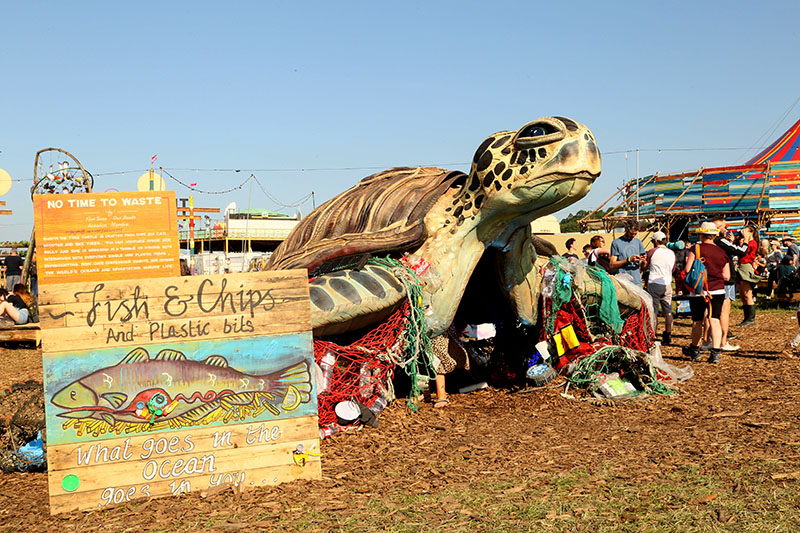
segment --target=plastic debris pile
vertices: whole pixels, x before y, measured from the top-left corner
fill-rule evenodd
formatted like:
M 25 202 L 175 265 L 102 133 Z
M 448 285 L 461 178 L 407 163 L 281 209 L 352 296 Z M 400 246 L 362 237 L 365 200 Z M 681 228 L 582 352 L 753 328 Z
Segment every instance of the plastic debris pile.
M 641 394 L 672 394 L 671 385 L 690 378 L 694 374 L 690 367 L 679 369 L 663 361 L 659 345 L 655 340 L 652 301 L 641 288 L 625 283 L 625 289 L 639 296 L 641 303 L 640 309 L 624 318 L 620 315 L 616 286 L 602 269 L 552 257 L 543 270 L 542 306 L 543 316 L 536 353 L 530 358 L 528 376 L 537 385 L 541 386 L 556 375 L 547 371 L 547 365 L 566 375 L 570 383 L 582 387 L 595 397 L 626 398 Z
M 0 471 L 6 472 L 23 471 L 40 471 L 46 468 L 46 452 L 42 437 L 42 431 L 45 427 L 44 414 L 43 388 L 41 383 L 34 381 L 15 384 L 9 389 L 0 392 L 0 412 L 4 413 L 0 427 Z
M 340 431 L 358 428 L 362 424 L 377 426 L 377 416 L 395 397 L 392 381 L 396 367 L 401 367 L 411 380 L 411 392 L 408 405 L 413 411 L 418 407 L 413 400 L 420 395 L 419 383 L 420 372 L 429 378 L 435 375 L 431 359 L 430 341 L 425 328 L 419 279 L 413 267 L 391 258 L 371 258 L 369 262 L 389 268 L 403 281 L 407 291 L 407 299 L 389 318 L 354 342 L 342 345 L 330 341 L 315 339 L 314 344 L 314 354 L 317 365 L 318 405 L 320 436 L 324 438 Z

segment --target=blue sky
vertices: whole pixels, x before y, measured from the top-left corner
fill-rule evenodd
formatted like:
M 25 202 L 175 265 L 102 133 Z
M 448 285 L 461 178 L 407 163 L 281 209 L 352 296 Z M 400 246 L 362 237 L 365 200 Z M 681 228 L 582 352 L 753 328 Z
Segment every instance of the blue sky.
M 195 194 L 195 206 L 224 208 L 229 202 L 294 213 L 289 207 L 313 191 L 317 205 L 380 169 L 404 165 L 433 165 L 465 170 L 480 141 L 498 130 L 512 130 L 540 116 L 564 115 L 591 127 L 603 153 L 603 173 L 587 197 L 567 211 L 595 207 L 636 171 L 635 158 L 618 152 L 640 148 L 641 175 L 744 162 L 800 118 L 797 67 L 799 2 L 494 2 L 444 1 L 440 2 L 133 2 L 13 2 L 4 7 L 0 44 L 0 167 L 12 175 L 13 189 L 2 198 L 15 215 L 0 217 L 0 240 L 28 239 L 33 222 L 29 192 L 36 150 L 53 146 L 71 151 L 96 178 L 95 190 L 134 190 L 152 155 L 175 177 L 204 191 L 228 190 L 255 174 L 270 196 L 255 184 L 227 194 Z M 168 179 L 181 198 L 190 190 Z M 240 173 L 185 169 L 242 169 Z M 310 200 L 299 206 L 304 214 L 311 210 Z

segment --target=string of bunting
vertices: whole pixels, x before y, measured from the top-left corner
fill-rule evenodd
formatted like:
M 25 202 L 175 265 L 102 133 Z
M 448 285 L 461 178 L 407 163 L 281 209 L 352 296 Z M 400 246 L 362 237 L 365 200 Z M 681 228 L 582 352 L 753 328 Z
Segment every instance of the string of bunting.
M 199 189 L 189 184 L 185 183 L 172 175 L 162 167 L 158 167 L 160 171 L 165 174 L 171 179 L 176 182 L 196 192 L 203 194 L 226 194 L 237 190 L 241 190 L 243 187 L 251 178 L 249 177 L 240 184 L 239 185 L 229 189 L 218 191 L 210 191 Z
M 309 199 L 313 197 L 313 191 L 292 204 L 285 204 L 281 202 L 269 193 L 264 187 L 261 183 L 256 176 L 251 174 L 251 178 L 257 183 L 259 187 L 266 196 L 275 203 L 282 207 L 287 208 L 297 207 L 308 201 Z

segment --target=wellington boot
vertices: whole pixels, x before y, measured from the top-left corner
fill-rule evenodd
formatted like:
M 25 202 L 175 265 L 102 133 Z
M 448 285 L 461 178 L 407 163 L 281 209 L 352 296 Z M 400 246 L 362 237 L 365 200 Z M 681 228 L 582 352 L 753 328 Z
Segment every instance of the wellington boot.
M 744 317 L 743 321 L 737 325 L 741 326 L 749 326 L 755 324 L 755 305 L 744 305 L 743 307 Z

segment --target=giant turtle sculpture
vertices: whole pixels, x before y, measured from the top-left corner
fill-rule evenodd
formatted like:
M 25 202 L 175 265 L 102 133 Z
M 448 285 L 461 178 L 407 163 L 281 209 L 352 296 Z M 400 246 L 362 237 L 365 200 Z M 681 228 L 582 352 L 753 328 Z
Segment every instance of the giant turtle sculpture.
M 530 221 L 554 212 L 584 197 L 601 171 L 601 158 L 593 134 L 586 126 L 565 117 L 548 117 L 529 122 L 516 131 L 501 131 L 484 140 L 475 153 L 469 174 L 435 168 L 393 168 L 365 178 L 356 185 L 318 207 L 300 222 L 267 262 L 268 269 L 302 268 L 324 272 L 310 282 L 314 336 L 339 334 L 375 324 L 386 318 L 407 295 L 394 269 L 374 264 L 330 272 L 330 262 L 346 263 L 347 258 L 365 254 L 399 256 L 406 253 L 411 264 L 431 264 L 421 277 L 423 299 L 429 307 L 425 315 L 431 335 L 438 335 L 451 324 L 474 269 L 488 248 L 498 248 L 498 275 L 514 314 L 523 324 L 535 324 L 540 282 L 536 248 L 550 255 L 556 251 L 548 243 L 531 235 Z

